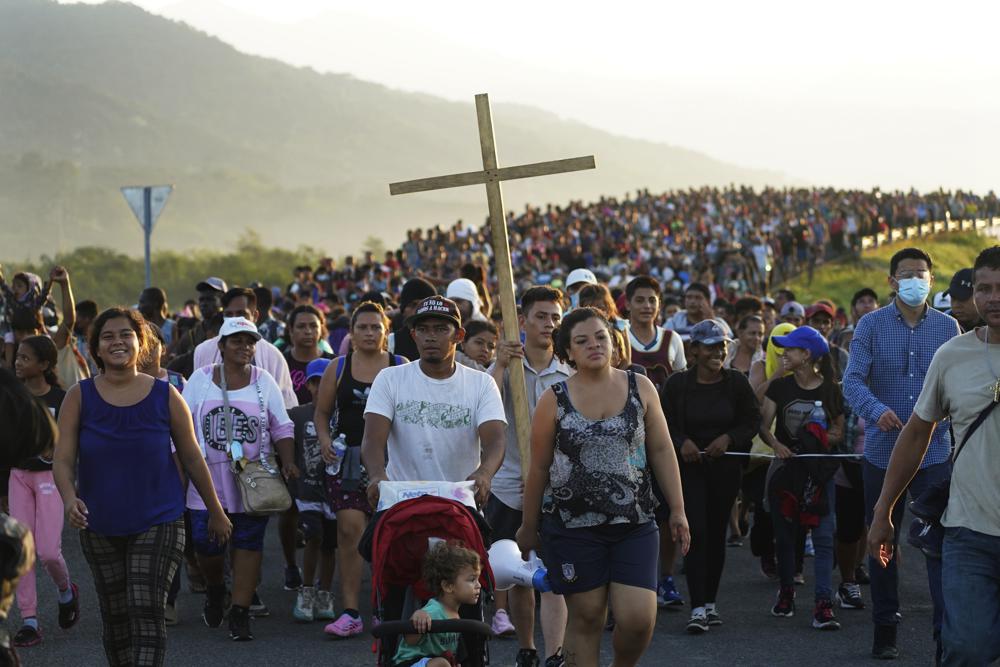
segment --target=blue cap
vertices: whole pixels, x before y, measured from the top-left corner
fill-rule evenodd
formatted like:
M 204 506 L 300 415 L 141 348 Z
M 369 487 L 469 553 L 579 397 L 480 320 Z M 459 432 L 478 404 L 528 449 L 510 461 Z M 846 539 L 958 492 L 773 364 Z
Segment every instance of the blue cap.
M 731 339 L 726 330 L 720 324 L 716 319 L 707 319 L 696 324 L 689 332 L 689 339 L 691 343 L 696 343 L 704 345 L 714 345 L 725 342 L 730 342 Z
M 315 377 L 320 377 L 320 379 L 331 362 L 331 359 L 322 358 L 318 358 L 309 362 L 306 367 L 306 379 L 307 381 Z
M 803 326 L 797 328 L 783 336 L 776 336 L 771 339 L 775 345 L 784 348 L 795 348 L 804 349 L 810 352 L 813 358 L 817 359 L 829 353 L 829 344 L 822 334 L 815 329 L 809 326 Z

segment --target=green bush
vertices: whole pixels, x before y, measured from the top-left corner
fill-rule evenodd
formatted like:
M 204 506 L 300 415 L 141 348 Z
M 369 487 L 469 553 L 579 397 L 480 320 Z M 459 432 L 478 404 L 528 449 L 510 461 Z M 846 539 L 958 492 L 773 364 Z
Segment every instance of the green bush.
M 182 253 L 173 251 L 154 253 L 152 260 L 152 283 L 166 291 L 172 312 L 180 309 L 187 298 L 196 298 L 195 285 L 208 276 L 219 276 L 232 285 L 247 285 L 253 281 L 283 286 L 292 281 L 292 268 L 303 263 L 315 264 L 324 252 L 304 246 L 297 251 L 264 247 L 255 233 L 248 232 L 238 241 L 236 249 L 228 253 L 206 250 Z M 45 277 L 53 265 L 64 265 L 69 270 L 76 300 L 92 299 L 102 308 L 117 304 L 134 305 L 144 285 L 144 263 L 142 258 L 136 258 L 108 249 L 89 246 L 51 256 L 42 256 L 37 262 L 4 264 L 4 273 L 8 278 L 18 271 L 31 271 Z

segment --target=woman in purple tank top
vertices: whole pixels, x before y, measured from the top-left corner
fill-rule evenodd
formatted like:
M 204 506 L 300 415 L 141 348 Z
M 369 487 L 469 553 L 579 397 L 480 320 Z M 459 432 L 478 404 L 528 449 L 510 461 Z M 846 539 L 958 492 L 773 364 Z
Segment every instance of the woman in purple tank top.
M 64 502 L 69 523 L 80 530 L 82 548 L 93 574 L 103 622 L 103 642 L 109 665 L 163 665 L 166 646 L 165 607 L 169 586 L 184 553 L 184 522 L 183 467 L 210 510 L 209 530 L 220 543 L 229 540 L 231 525 L 220 504 L 195 435 L 189 408 L 175 388 L 136 371 L 146 334 L 143 318 L 135 311 L 111 307 L 95 319 L 89 342 L 90 352 L 103 374 L 73 386 L 65 397 L 59 417 L 59 438 L 53 464 L 54 478 Z

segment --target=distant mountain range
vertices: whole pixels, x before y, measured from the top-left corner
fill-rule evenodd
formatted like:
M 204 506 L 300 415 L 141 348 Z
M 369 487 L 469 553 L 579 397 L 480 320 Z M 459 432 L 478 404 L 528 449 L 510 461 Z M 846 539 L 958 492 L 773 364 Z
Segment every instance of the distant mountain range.
M 459 216 L 476 225 L 485 215 L 485 197 L 478 187 L 389 199 L 388 182 L 477 169 L 480 165 L 474 105 L 455 103 L 426 95 L 402 92 L 343 75 L 325 74 L 238 52 L 216 38 L 124 3 L 59 5 L 50 0 L 2 0 L 0 10 L 0 258 L 13 259 L 88 245 L 101 245 L 133 254 L 141 252 L 141 234 L 117 188 L 122 185 L 172 183 L 177 187 L 153 236 L 156 248 L 231 248 L 246 228 L 254 229 L 267 244 L 292 248 L 307 244 L 340 255 L 357 251 L 367 237 L 376 236 L 393 248 L 409 227 L 450 224 Z M 619 194 L 644 186 L 656 190 L 707 184 L 783 184 L 783 175 L 733 166 L 689 150 L 616 136 L 533 108 L 496 103 L 493 118 L 502 166 L 595 153 L 597 171 L 522 181 L 507 188 L 507 208 Z

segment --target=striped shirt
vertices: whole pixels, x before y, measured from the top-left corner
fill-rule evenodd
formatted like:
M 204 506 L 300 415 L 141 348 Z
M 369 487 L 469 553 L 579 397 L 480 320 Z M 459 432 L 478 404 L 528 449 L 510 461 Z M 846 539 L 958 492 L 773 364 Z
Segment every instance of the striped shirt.
M 876 422 L 890 408 L 904 424 L 908 421 L 921 391 L 928 368 L 935 353 L 944 343 L 961 333 L 957 321 L 951 317 L 928 307 L 915 326 L 911 329 L 894 302 L 866 315 L 858 322 L 851 345 L 849 363 L 843 379 L 843 391 L 854 412 L 866 421 L 864 455 L 866 460 L 885 470 L 900 430 L 881 431 Z M 948 422 L 942 422 L 936 427 L 927 453 L 922 463 L 921 468 L 947 461 L 950 457 L 951 443 Z

